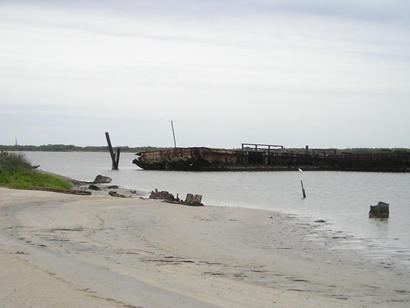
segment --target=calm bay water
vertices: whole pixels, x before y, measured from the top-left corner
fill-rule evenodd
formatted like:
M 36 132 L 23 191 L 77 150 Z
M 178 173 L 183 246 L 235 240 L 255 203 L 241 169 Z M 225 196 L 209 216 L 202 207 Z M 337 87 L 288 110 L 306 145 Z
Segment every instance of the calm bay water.
M 210 205 L 254 208 L 274 210 L 296 215 L 308 221 L 323 219 L 329 222 L 323 228 L 353 236 L 353 240 L 346 242 L 348 248 L 362 249 L 373 258 L 391 259 L 410 267 L 410 174 L 343 172 L 278 172 L 199 172 L 143 171 L 131 163 L 134 155 L 130 153 L 121 154 L 120 171 L 111 171 L 109 153 L 86 153 L 70 152 L 66 153 L 46 152 L 26 152 L 26 156 L 35 164 L 40 164 L 42 169 L 82 180 L 91 180 L 98 174 L 110 176 L 115 184 L 148 192 L 156 188 L 169 191 L 182 197 L 189 192 L 202 194 L 204 203 Z M 390 203 L 390 218 L 386 221 L 368 219 L 369 205 L 379 201 Z M 306 199 L 302 201 L 300 181 L 303 178 L 307 195 Z

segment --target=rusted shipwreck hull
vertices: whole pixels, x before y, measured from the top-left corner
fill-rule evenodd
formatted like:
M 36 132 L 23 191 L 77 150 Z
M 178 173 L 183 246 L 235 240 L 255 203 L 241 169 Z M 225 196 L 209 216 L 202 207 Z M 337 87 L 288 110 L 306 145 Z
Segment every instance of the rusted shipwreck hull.
M 143 169 L 150 170 L 172 170 L 195 171 L 285 171 L 297 170 L 300 168 L 304 170 L 328 170 L 351 171 L 410 172 L 410 152 L 364 153 L 337 153 L 334 151 L 315 151 L 295 152 L 282 149 L 278 150 L 236 150 L 216 149 L 201 147 L 190 147 L 188 148 L 177 148 L 164 150 L 141 152 L 136 154 L 137 158 L 132 162 Z

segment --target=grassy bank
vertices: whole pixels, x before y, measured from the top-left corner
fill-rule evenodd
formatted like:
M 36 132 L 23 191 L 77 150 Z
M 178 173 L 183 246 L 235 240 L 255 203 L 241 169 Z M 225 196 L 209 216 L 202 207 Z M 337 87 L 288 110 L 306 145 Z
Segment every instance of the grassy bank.
M 4 152 L 0 152 L 0 186 L 18 189 L 43 189 L 64 190 L 68 190 L 72 188 L 72 184 L 49 174 L 44 174 L 32 169 L 30 164 L 23 155 Z

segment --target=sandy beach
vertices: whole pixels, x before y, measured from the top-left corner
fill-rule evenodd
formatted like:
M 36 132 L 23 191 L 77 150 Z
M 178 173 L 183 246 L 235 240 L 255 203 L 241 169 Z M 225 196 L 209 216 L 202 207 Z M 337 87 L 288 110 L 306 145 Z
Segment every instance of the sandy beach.
M 0 188 L 0 306 L 6 307 L 240 307 L 408 307 L 410 303 L 410 276 L 408 270 L 368 260 L 355 251 L 338 249 L 338 240 L 319 230 L 320 223 L 307 225 L 296 217 L 268 211 L 221 207 L 190 207 L 164 203 L 156 200 L 124 199 L 101 196 L 80 196 L 34 191 L 23 191 Z

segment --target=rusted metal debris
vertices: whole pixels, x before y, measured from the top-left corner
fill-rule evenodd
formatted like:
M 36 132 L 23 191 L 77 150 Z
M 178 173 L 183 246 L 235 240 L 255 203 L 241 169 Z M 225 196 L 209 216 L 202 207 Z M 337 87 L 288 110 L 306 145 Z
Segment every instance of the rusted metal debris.
M 203 206 L 202 201 L 202 195 L 188 193 L 185 199 L 186 200 L 180 200 L 178 195 L 177 193 L 177 197 L 167 191 L 159 191 L 156 189 L 152 191 L 149 198 L 152 199 L 158 199 L 163 200 L 167 202 L 175 204 L 179 204 L 191 206 Z
M 289 150 L 277 145 L 243 144 L 241 149 L 236 150 L 216 149 L 201 147 L 179 148 L 154 151 L 149 151 L 137 153 L 137 158 L 132 162 L 145 170 L 173 170 L 196 171 L 296 171 L 300 168 L 307 171 L 322 170 L 349 171 L 371 171 L 394 172 L 410 172 L 410 151 L 377 151 L 358 152 L 338 151 L 333 149 L 327 150 L 316 150 L 304 149 L 300 151 Z M 247 147 L 247 145 L 254 145 L 254 147 Z

